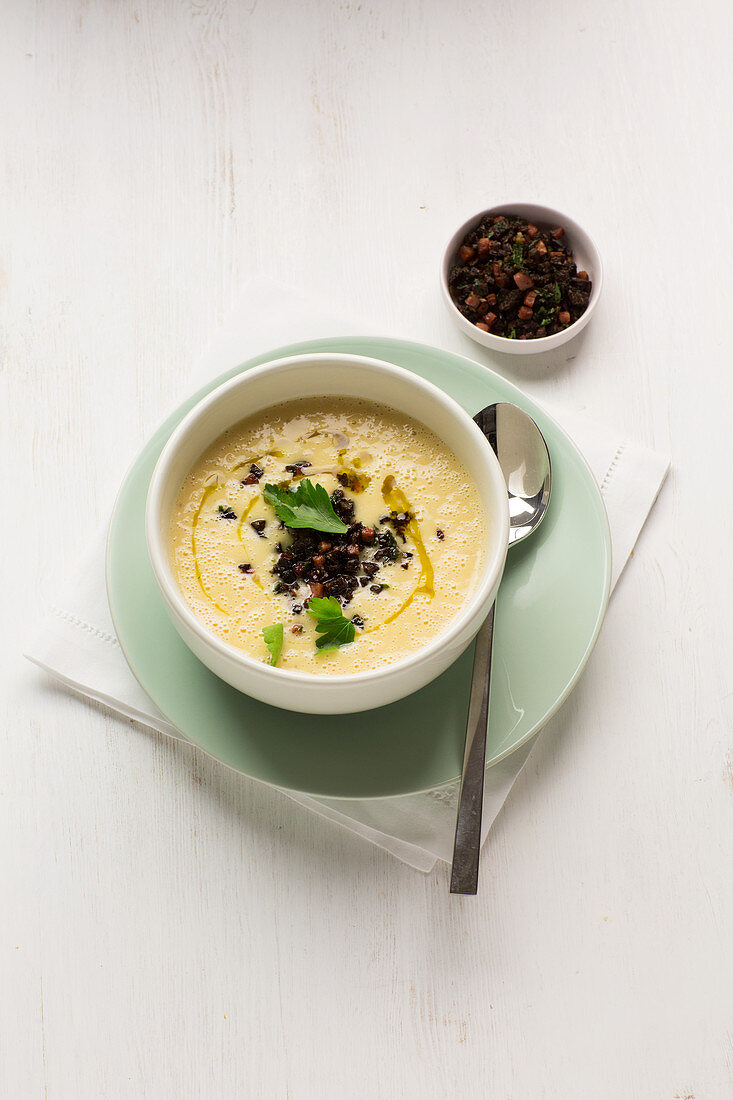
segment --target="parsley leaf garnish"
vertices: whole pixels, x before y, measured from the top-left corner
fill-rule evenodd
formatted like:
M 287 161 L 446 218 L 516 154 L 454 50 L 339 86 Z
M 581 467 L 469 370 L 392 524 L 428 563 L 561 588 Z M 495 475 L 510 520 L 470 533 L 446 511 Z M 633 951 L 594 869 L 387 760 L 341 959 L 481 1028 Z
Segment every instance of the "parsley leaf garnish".
M 348 526 L 341 521 L 335 512 L 326 489 L 319 484 L 314 484 L 307 478 L 303 478 L 294 491 L 271 484 L 266 484 L 263 495 L 265 499 L 274 509 L 278 518 L 288 527 L 312 529 L 327 533 L 342 534 L 347 532 Z
M 320 635 L 316 641 L 316 645 L 319 650 L 337 648 L 353 641 L 356 635 L 356 630 L 352 621 L 343 615 L 341 605 L 335 597 L 330 596 L 323 598 L 314 597 L 310 600 L 307 610 L 309 615 L 316 619 L 316 633 Z
M 283 645 L 284 630 L 282 622 L 263 627 L 262 634 L 266 645 L 270 653 L 270 665 L 276 666 L 282 651 Z

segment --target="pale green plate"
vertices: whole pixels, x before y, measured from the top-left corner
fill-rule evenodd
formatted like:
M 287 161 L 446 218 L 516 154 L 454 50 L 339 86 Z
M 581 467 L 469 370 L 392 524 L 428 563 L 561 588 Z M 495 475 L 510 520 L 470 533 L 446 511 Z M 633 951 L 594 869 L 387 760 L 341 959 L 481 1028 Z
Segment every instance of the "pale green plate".
M 107 581 L 110 605 L 120 644 L 136 677 L 166 717 L 206 752 L 241 772 L 278 786 L 327 797 L 374 797 L 420 791 L 452 781 L 461 771 L 473 646 L 435 682 L 408 698 L 379 710 L 344 716 L 310 716 L 272 708 L 241 694 L 213 675 L 184 645 L 168 619 L 149 564 L 144 533 L 144 509 L 149 480 L 162 447 L 182 416 L 205 394 L 226 379 L 257 364 L 289 355 L 318 351 L 340 351 L 384 359 L 407 368 L 443 388 L 471 414 L 495 400 L 514 401 L 534 417 L 548 440 L 553 470 L 552 497 L 547 517 L 533 538 L 510 551 L 498 599 L 487 761 L 495 764 L 532 736 L 558 708 L 574 685 L 596 641 L 608 599 L 610 576 L 610 538 L 604 506 L 589 467 L 566 435 L 533 401 L 504 379 L 475 362 L 438 349 L 402 341 L 373 338 L 339 338 L 289 345 L 258 356 L 215 380 L 184 403 L 159 429 L 134 463 L 119 493 L 108 536 Z

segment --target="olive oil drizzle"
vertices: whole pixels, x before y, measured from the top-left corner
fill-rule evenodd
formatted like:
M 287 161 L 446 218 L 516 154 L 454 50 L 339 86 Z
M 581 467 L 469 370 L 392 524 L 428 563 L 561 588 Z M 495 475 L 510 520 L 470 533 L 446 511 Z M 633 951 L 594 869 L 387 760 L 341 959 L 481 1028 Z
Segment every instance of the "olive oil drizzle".
M 243 524 L 257 502 L 260 498 L 260 493 L 255 493 L 243 510 L 237 529 L 237 534 L 240 541 L 244 544 L 244 538 L 242 532 Z M 263 585 L 256 573 L 252 573 L 252 580 L 260 589 L 264 591 Z
M 434 580 L 434 570 L 423 540 L 418 522 L 403 491 L 395 485 L 395 478 L 390 474 L 383 482 L 382 495 L 385 503 L 391 511 L 408 513 L 411 517 L 405 528 L 414 545 L 418 555 L 421 570 L 417 585 L 399 608 L 385 618 L 383 626 L 390 624 L 411 605 L 416 595 L 422 593 L 432 599 L 435 595 Z
M 255 504 L 260 498 L 260 494 L 254 494 L 244 509 L 237 527 L 237 534 L 240 540 L 240 541 L 245 542 L 242 534 L 242 527 L 247 517 L 251 512 Z
M 192 523 L 191 532 L 191 544 L 196 576 L 199 586 L 204 594 L 217 609 L 224 614 L 229 614 L 226 610 L 218 604 L 206 587 L 201 574 L 196 545 L 196 531 L 204 506 L 210 497 L 219 487 L 219 482 L 218 475 L 214 475 L 214 479 L 204 490 Z
M 259 459 L 267 456 L 274 457 L 279 459 L 283 457 L 283 452 L 277 449 L 274 449 L 264 452 L 264 455 L 258 455 L 251 458 L 247 458 L 237 463 L 232 469 L 232 473 L 235 473 L 245 468 L 249 468 L 253 464 Z

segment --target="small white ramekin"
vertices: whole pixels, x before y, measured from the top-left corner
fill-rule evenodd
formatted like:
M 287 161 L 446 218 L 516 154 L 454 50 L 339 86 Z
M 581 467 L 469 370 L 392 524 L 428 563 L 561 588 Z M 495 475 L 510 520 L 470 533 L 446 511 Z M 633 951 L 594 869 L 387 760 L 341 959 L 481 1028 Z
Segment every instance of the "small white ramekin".
M 600 297 L 603 279 L 602 261 L 597 248 L 590 236 L 577 222 L 553 208 L 533 203 L 507 202 L 482 210 L 464 222 L 452 236 L 445 249 L 442 260 L 440 281 L 443 298 L 454 321 L 461 331 L 479 344 L 500 352 L 523 355 L 544 352 L 562 345 L 577 335 L 588 324 Z M 587 271 L 593 284 L 588 307 L 578 320 L 561 332 L 535 339 L 514 340 L 480 330 L 460 312 L 451 297 L 448 280 L 451 268 L 455 263 L 458 250 L 466 235 L 487 215 L 497 215 L 503 213 L 514 214 L 538 225 L 549 228 L 563 226 L 578 269 Z
M 379 707 L 413 693 L 442 673 L 468 647 L 493 603 L 503 571 L 509 535 L 509 512 L 504 478 L 490 445 L 468 414 L 440 389 L 403 368 L 378 360 L 348 354 L 320 353 L 290 357 L 255 367 L 227 381 L 202 399 L 182 420 L 163 449 L 152 476 L 146 504 L 146 538 L 154 575 L 174 627 L 196 656 L 217 675 L 242 692 L 271 705 L 307 713 L 347 713 Z M 169 531 L 172 511 L 184 477 L 207 447 L 240 419 L 279 403 L 297 398 L 337 395 L 376 400 L 422 423 L 442 438 L 463 464 L 478 489 L 486 517 L 489 542 L 484 568 L 476 589 L 447 628 L 415 652 L 384 668 L 350 674 L 320 675 L 277 668 L 253 658 L 211 633 L 188 605 L 175 578 L 169 554 Z

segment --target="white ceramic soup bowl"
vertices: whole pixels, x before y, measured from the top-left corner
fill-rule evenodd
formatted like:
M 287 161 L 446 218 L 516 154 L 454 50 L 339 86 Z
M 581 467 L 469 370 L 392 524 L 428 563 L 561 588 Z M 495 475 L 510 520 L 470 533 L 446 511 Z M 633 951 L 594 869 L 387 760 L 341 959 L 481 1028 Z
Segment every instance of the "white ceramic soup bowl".
M 347 713 L 379 707 L 413 693 L 442 673 L 470 644 L 494 601 L 504 567 L 509 531 L 509 514 L 505 482 L 493 450 L 469 415 L 443 391 L 407 370 L 382 361 L 348 354 L 321 353 L 289 357 L 253 368 L 222 384 L 199 402 L 178 425 L 160 455 L 150 483 L 146 509 L 146 539 L 154 575 L 174 627 L 196 656 L 214 673 L 240 691 L 273 706 L 311 713 Z M 169 531 L 172 513 L 183 480 L 198 458 L 223 432 L 247 416 L 288 400 L 327 395 L 351 396 L 380 402 L 421 422 L 444 440 L 463 464 L 477 487 L 485 514 L 488 539 L 483 570 L 474 590 L 454 619 L 419 650 L 386 667 L 351 674 L 321 675 L 277 668 L 252 657 L 214 635 L 194 613 L 178 586 L 169 553 Z
M 573 219 L 553 208 L 533 203 L 510 202 L 487 208 L 472 216 L 459 227 L 448 242 L 443 255 L 440 280 L 443 299 L 455 323 L 462 332 L 481 345 L 503 353 L 523 355 L 545 352 L 562 345 L 580 333 L 590 320 L 601 294 L 603 279 L 603 270 L 600 254 L 590 235 Z M 452 299 L 448 281 L 451 269 L 456 262 L 458 250 L 468 232 L 475 228 L 484 217 L 504 213 L 514 214 L 545 228 L 563 226 L 578 269 L 587 271 L 593 284 L 588 305 L 581 317 L 562 331 L 545 337 L 525 340 L 514 340 L 479 329 L 461 313 Z

